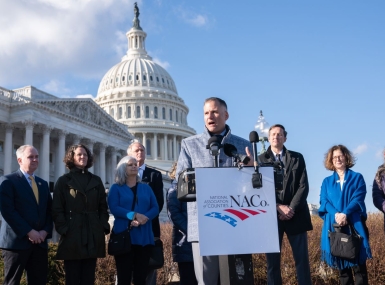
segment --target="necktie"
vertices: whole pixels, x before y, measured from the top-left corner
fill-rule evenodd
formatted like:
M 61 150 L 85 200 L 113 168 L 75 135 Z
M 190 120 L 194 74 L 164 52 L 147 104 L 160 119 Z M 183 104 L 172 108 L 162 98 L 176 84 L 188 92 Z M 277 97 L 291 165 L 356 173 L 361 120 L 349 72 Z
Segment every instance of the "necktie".
M 279 154 L 277 154 L 276 157 L 277 157 L 277 161 L 279 161 L 283 169 L 284 165 L 281 159 L 281 155 Z
M 35 196 L 37 203 L 39 203 L 39 196 L 38 189 L 37 185 L 33 176 L 31 176 L 33 175 L 29 176 L 30 181 L 31 179 L 31 184 L 33 192 Z

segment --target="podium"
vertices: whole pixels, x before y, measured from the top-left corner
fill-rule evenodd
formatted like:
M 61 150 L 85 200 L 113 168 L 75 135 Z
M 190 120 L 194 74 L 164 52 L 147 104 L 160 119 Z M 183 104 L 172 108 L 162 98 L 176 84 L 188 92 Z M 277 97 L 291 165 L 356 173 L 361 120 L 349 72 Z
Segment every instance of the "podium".
M 263 187 L 257 190 L 252 187 L 251 179 L 255 169 L 251 167 L 245 167 L 240 170 L 236 168 L 195 168 L 196 198 L 198 214 L 198 224 L 200 252 L 202 256 L 220 255 L 221 284 L 252 284 L 252 279 L 248 281 L 250 273 L 252 278 L 252 266 L 251 253 L 268 253 L 280 251 L 279 245 L 275 191 L 273 167 L 260 167 L 259 170 L 262 175 Z

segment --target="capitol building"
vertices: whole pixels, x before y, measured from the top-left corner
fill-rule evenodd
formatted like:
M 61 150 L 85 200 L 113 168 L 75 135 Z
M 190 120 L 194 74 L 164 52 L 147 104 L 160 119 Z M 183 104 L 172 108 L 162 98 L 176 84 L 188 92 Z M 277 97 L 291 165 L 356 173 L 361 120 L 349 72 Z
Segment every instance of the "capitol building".
M 120 158 L 125 156 L 128 145 L 134 141 L 140 141 L 146 148 L 146 164 L 161 171 L 164 177 L 166 190 L 170 182 L 167 176 L 167 172 L 179 154 L 182 139 L 195 134 L 195 130 L 188 126 L 187 117 L 189 110 L 177 91 L 176 84 L 168 72 L 154 61 L 147 53 L 145 42 L 147 35 L 140 26 L 138 10 L 136 12 L 132 27 L 126 34 L 128 42 L 128 49 L 121 61 L 107 71 L 101 80 L 96 98 L 60 98 L 31 86 L 11 90 L 0 86 L 0 175 L 6 175 L 18 169 L 15 151 L 22 144 L 33 144 L 39 152 L 40 162 L 37 175 L 49 182 L 51 191 L 56 180 L 67 171 L 63 162 L 65 151 L 69 145 L 83 143 L 91 149 L 95 157 L 93 167 L 89 170 L 102 178 L 107 188 L 113 183 L 114 170 Z

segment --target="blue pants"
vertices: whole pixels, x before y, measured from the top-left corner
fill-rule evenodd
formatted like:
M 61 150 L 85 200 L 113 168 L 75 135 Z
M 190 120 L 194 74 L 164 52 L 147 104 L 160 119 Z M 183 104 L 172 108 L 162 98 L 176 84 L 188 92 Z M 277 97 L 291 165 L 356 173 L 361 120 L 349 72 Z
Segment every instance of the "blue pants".
M 292 250 L 296 268 L 298 283 L 298 285 L 312 285 L 311 278 L 308 251 L 307 232 L 296 235 L 287 235 Z M 267 263 L 267 269 L 268 285 L 282 285 L 281 269 L 280 265 L 281 261 L 281 253 L 266 253 Z M 281 250 L 282 241 L 284 232 L 279 229 L 279 238 L 280 248 Z

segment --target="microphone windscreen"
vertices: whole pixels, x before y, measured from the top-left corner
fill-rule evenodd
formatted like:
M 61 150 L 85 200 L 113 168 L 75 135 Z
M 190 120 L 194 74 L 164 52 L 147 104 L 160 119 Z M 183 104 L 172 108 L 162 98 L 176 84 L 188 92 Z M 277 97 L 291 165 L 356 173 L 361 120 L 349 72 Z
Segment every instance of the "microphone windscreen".
M 220 144 L 222 140 L 222 136 L 220 135 L 213 135 L 208 141 L 208 145 L 211 145 L 212 143 L 216 143 Z
M 233 153 L 236 153 L 237 152 L 237 148 L 234 145 L 226 143 L 224 145 L 224 152 L 227 156 L 232 157 L 233 157 Z
M 252 143 L 258 143 L 259 141 L 259 136 L 257 132 L 255 131 L 251 131 L 249 135 L 249 141 Z

